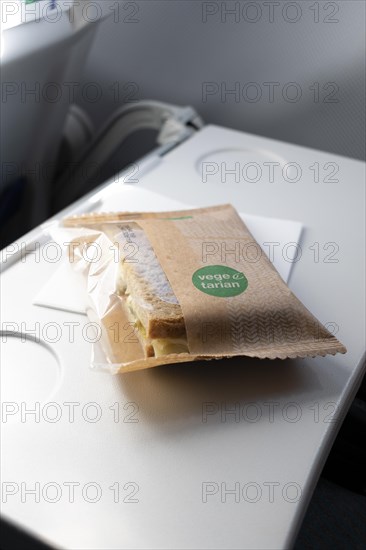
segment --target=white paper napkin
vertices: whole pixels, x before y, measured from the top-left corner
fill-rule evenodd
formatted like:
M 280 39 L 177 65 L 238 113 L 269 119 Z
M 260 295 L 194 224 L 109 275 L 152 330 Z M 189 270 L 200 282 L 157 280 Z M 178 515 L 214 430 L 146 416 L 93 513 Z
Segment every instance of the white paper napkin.
M 303 226 L 300 222 L 242 214 L 240 214 L 253 236 L 272 262 L 283 279 L 288 282 L 300 239 Z M 85 314 L 87 299 L 82 277 L 74 272 L 66 258 L 34 299 L 32 304 L 40 306 L 76 313 Z M 111 192 L 104 199 L 98 210 L 106 212 L 111 211 L 164 211 L 185 209 L 192 207 L 144 189 L 130 186 L 123 189 L 123 193 L 119 190 L 118 194 Z

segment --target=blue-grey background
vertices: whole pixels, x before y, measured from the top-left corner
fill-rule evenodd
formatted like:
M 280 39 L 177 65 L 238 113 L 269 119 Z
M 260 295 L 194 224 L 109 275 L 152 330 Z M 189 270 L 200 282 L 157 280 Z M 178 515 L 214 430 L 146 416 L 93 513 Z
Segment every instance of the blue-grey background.
M 123 3 L 112 2 L 112 16 L 103 23 L 90 54 L 83 77 L 83 83 L 97 82 L 103 91 L 97 102 L 91 102 L 83 91 L 78 98 L 98 126 L 119 106 L 135 99 L 153 99 L 194 106 L 207 123 L 212 123 L 357 158 L 365 157 L 365 4 L 363 0 L 275 2 L 257 1 L 206 2 L 199 0 L 137 0 Z M 221 90 L 232 90 L 236 87 L 241 95 L 221 95 Z M 202 97 L 208 82 L 213 94 Z M 270 85 L 275 93 L 269 97 Z M 235 10 L 231 15 L 226 10 Z

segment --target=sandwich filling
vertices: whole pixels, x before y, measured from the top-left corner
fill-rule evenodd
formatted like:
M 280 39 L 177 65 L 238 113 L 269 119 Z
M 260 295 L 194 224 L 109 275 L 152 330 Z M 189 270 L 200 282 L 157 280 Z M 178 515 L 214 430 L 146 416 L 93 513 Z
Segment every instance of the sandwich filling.
M 134 324 L 135 329 L 140 340 L 148 357 L 152 357 L 153 356 L 158 357 L 170 354 L 183 353 L 189 353 L 186 336 L 179 337 L 149 338 L 148 339 L 146 329 L 136 313 L 133 304 L 133 298 L 126 293 L 127 297 L 126 302 L 131 320 Z

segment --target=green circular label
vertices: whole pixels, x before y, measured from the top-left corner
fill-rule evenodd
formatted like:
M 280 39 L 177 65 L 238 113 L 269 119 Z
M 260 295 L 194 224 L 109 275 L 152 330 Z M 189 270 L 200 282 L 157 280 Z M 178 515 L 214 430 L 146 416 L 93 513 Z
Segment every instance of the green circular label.
M 222 297 L 232 297 L 242 293 L 248 288 L 248 281 L 243 273 L 227 266 L 219 265 L 211 265 L 199 269 L 193 274 L 192 281 L 195 287 L 202 292 L 213 296 Z

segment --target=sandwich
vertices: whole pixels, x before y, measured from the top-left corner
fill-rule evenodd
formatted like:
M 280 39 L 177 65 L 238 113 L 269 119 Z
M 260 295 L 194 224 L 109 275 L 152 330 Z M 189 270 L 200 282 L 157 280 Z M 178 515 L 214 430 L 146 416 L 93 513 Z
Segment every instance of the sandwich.
M 121 232 L 118 236 L 122 256 L 119 262 L 117 277 L 117 291 L 123 300 L 129 316 L 135 327 L 135 331 L 143 348 L 146 357 L 158 357 L 170 354 L 189 353 L 185 323 L 181 307 L 154 251 L 144 231 L 135 223 L 129 222 L 120 225 Z
M 253 238 L 233 208 L 227 205 L 187 211 L 156 213 L 124 213 L 98 214 L 66 220 L 68 227 L 80 227 L 69 251 L 76 252 L 71 257 L 79 272 L 83 272 L 87 279 L 90 305 L 88 314 L 93 323 L 100 324 L 100 337 L 93 349 L 93 366 L 116 372 L 125 372 L 158 365 L 203 359 L 243 356 L 273 359 L 308 357 L 346 352 L 346 348 L 308 311 L 290 290 L 266 257 L 262 255 L 254 262 L 241 257 L 239 262 L 231 256 L 224 265 L 208 265 L 200 254 L 202 244 L 209 238 L 218 238 L 222 244 L 213 254 L 212 263 L 222 256 L 223 245 L 231 255 L 233 241 L 242 243 L 243 248 L 253 243 Z M 83 253 L 90 243 L 95 243 L 101 250 L 95 261 L 87 261 Z M 203 329 L 208 320 L 213 327 L 210 339 Z M 165 220 L 181 220 L 171 224 Z

